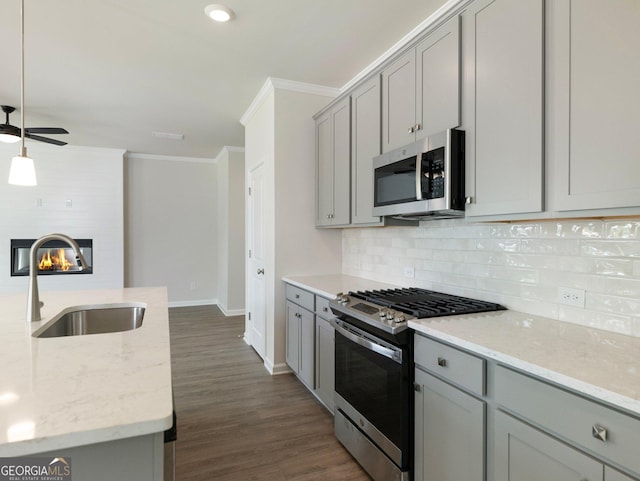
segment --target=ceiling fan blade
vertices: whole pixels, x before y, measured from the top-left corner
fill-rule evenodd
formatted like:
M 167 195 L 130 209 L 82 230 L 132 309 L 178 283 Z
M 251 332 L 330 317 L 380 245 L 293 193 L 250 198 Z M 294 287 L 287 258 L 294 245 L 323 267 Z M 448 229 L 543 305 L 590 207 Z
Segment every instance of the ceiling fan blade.
M 45 137 L 40 136 L 27 133 L 25 137 L 29 139 L 47 143 L 56 145 L 61 146 L 67 145 L 67 143 L 65 142 L 60 141 L 56 139 L 52 139 Z
M 62 128 L 34 127 L 36 128 L 26 128 L 25 131 L 28 134 L 67 134 L 69 133 L 66 129 Z

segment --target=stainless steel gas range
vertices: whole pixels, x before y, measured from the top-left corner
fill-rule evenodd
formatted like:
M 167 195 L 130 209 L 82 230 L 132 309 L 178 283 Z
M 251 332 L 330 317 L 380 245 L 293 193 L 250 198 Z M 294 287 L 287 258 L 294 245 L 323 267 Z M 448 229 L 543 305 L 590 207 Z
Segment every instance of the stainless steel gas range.
M 408 328 L 408 321 L 414 319 L 499 310 L 504 308 L 498 304 L 416 288 L 401 288 L 384 290 L 351 292 L 347 295 L 340 294 L 330 303 L 331 309 L 336 316 L 331 322 L 335 329 L 335 432 L 338 439 L 371 476 L 375 481 L 407 481 L 411 479 L 413 464 L 413 354 L 412 330 Z

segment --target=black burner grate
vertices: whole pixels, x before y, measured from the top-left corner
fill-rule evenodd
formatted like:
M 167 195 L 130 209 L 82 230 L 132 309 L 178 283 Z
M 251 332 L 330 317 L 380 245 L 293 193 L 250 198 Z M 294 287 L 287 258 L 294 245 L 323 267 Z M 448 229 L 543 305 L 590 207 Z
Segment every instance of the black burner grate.
M 466 314 L 502 310 L 506 309 L 499 304 L 448 294 L 441 293 L 419 288 L 400 288 L 382 290 L 350 292 L 350 296 L 412 315 L 418 318 L 437 317 L 458 314 Z

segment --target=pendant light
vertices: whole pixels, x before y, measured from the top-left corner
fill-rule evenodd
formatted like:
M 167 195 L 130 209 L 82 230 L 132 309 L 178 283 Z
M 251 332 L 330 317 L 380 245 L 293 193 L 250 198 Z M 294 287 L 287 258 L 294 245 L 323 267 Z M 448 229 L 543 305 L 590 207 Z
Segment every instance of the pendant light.
M 24 0 L 21 3 L 21 145 L 20 154 L 12 158 L 8 182 L 10 184 L 24 186 L 33 186 L 37 185 L 36 175 L 33 160 L 27 156 L 27 151 L 25 145 L 25 118 L 24 83 Z

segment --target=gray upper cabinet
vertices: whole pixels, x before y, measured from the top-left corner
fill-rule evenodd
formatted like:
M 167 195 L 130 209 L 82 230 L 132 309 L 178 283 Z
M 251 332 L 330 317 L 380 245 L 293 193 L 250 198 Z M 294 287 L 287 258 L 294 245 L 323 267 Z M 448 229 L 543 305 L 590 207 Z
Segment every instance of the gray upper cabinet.
M 350 114 L 350 98 L 347 97 L 334 105 L 332 108 L 316 119 L 316 175 L 317 181 L 316 204 L 316 226 L 341 226 L 348 225 L 350 221 L 350 129 L 351 125 Z
M 352 137 L 351 174 L 351 223 L 355 225 L 360 224 L 373 224 L 380 223 L 380 218 L 372 215 L 374 198 L 373 189 L 373 172 L 372 159 L 381 153 L 381 77 L 377 75 L 355 90 L 351 95 L 352 113 L 351 133 Z
M 468 217 L 491 215 L 541 212 L 543 208 L 543 95 L 544 0 L 479 0 L 469 5 L 462 14 L 463 96 L 463 118 L 462 127 L 466 132 L 466 194 L 472 199 L 466 210 Z
M 415 49 L 411 49 L 382 72 L 382 151 L 386 152 L 402 146 L 415 140 L 416 94 L 415 81 L 416 77 L 415 60 Z
M 637 131 L 640 124 L 640 96 L 637 91 L 640 77 L 640 56 L 637 51 L 640 44 L 640 8 L 637 0 L 555 0 L 549 3 L 547 15 L 549 36 L 547 86 L 549 110 L 549 127 L 547 137 L 552 186 L 552 207 L 559 211 L 590 209 L 640 207 L 640 136 Z
M 416 102 L 417 110 L 416 139 L 437 133 L 460 125 L 460 16 L 455 16 L 426 37 L 416 48 L 417 93 Z
M 406 52 L 382 72 L 382 151 L 386 152 L 402 146 L 425 136 L 460 125 L 460 21 L 457 15 L 429 34 L 415 47 Z

